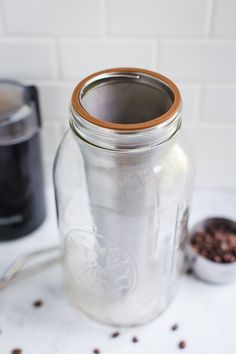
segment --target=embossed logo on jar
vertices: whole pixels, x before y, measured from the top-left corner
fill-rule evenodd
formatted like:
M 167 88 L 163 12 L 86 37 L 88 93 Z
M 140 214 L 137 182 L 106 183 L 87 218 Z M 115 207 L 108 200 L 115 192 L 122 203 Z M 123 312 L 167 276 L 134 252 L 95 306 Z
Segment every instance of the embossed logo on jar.
M 66 236 L 64 247 L 64 256 L 66 271 L 70 276 L 73 286 L 78 286 L 78 292 L 82 296 L 97 297 L 109 300 L 115 300 L 124 296 L 131 292 L 136 282 L 136 267 L 133 259 L 126 250 L 111 239 L 94 232 L 89 232 L 82 230 L 73 230 Z

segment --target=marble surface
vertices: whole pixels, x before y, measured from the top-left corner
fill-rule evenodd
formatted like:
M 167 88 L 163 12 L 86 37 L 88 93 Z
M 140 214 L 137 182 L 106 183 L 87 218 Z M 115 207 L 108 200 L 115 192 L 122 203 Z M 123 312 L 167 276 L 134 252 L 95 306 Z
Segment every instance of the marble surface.
M 236 354 L 236 336 L 235 332 L 236 314 L 236 284 L 221 286 L 215 286 L 204 283 L 191 276 L 183 276 L 176 298 L 171 305 L 163 315 L 154 321 L 142 327 L 123 329 L 119 329 L 121 335 L 116 339 L 109 338 L 114 329 L 100 324 L 87 318 L 72 307 L 69 303 L 63 288 L 61 264 L 57 264 L 49 269 L 12 285 L 0 291 L 0 354 L 8 354 L 15 348 L 22 348 L 22 354 L 91 354 L 95 348 L 99 348 L 101 354 L 142 354 L 173 354 L 179 352 L 178 345 L 179 340 L 186 340 L 187 346 L 182 352 L 194 354 Z M 52 189 L 47 192 L 48 200 L 48 218 L 41 228 L 27 238 L 9 243 L 0 243 L 0 272 L 2 273 L 16 256 L 38 248 L 57 244 L 58 240 Z M 221 215 L 236 218 L 236 191 L 218 191 L 200 190 L 195 193 L 192 208 L 191 224 L 207 216 Z M 42 299 L 44 303 L 42 307 L 36 308 L 31 305 L 37 299 Z M 178 323 L 180 328 L 174 332 L 169 329 L 173 323 Z M 139 342 L 134 344 L 132 340 L 133 335 L 139 337 Z

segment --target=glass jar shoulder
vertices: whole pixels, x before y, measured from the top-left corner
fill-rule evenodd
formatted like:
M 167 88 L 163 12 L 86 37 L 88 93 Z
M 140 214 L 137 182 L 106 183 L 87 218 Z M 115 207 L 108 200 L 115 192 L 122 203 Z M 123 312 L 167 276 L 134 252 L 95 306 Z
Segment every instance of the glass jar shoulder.
M 124 153 L 113 151 L 105 150 L 86 143 L 75 137 L 72 132 L 68 130 L 59 146 L 54 165 L 54 178 L 55 182 L 63 178 L 63 175 L 67 176 L 68 181 L 76 175 L 80 175 L 85 167 L 84 164 L 89 164 L 91 168 L 98 168 L 97 173 L 112 175 L 114 172 L 117 177 L 117 170 L 119 170 L 120 179 L 125 173 L 125 176 L 139 173 L 153 175 L 152 180 L 165 190 L 170 190 L 178 189 L 190 179 L 192 178 L 193 164 L 193 160 L 190 146 L 184 135 L 180 134 L 173 140 L 146 153 Z
M 185 190 L 191 188 L 193 181 L 193 173 L 194 169 L 193 158 L 191 147 L 185 136 L 183 134 L 179 134 L 177 138 L 168 145 L 163 146 L 162 150 L 153 155 L 152 166 L 152 171 L 155 177 L 156 185 L 158 185 L 159 192 L 166 196 L 175 194 Z
M 63 138 L 59 146 L 55 157 L 53 169 L 53 173 L 54 183 L 61 183 L 65 178 L 69 180 L 73 177 L 73 180 L 79 172 L 80 166 L 82 162 L 82 158 L 79 145 L 76 142 L 76 140 L 71 130 L 68 129 Z

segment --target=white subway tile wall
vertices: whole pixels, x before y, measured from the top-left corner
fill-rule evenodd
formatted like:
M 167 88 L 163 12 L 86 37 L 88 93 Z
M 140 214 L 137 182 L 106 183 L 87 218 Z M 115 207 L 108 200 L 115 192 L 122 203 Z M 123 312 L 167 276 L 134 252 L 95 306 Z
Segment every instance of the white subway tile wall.
M 51 121 L 56 124 L 60 124 L 60 122 L 67 120 L 68 116 L 69 108 L 69 104 L 72 92 L 77 82 L 66 82 L 60 81 L 56 82 L 49 82 L 51 81 L 45 82 L 37 81 L 35 82 L 39 89 L 40 93 L 40 98 L 41 108 L 43 119 L 50 122 Z
M 155 49 L 155 44 L 153 40 L 148 40 L 106 39 L 86 40 L 62 39 L 59 43 L 59 49 L 61 74 L 64 79 L 78 79 L 84 75 L 88 75 L 94 71 L 111 67 L 116 67 L 122 65 L 130 66 L 143 67 L 151 69 L 155 69 L 156 64 Z
M 191 143 L 196 157 L 196 186 L 216 188 L 236 188 L 236 111 L 234 106 L 236 101 L 236 0 L 228 0 L 85 0 L 0 0 L 0 76 L 12 78 L 37 85 L 40 91 L 42 115 L 44 124 L 42 138 L 45 169 L 48 183 L 51 183 L 52 164 L 56 149 L 63 134 L 68 125 L 68 107 L 72 91 L 77 82 L 87 75 L 97 70 L 117 66 L 137 66 L 158 71 L 172 78 L 180 87 L 183 98 L 183 125 Z
M 236 81 L 236 65 L 235 67 L 236 59 L 236 42 L 230 41 L 200 39 L 192 41 L 186 40 L 161 40 L 160 49 L 160 58 L 159 67 L 161 71 L 175 79 L 182 80 L 207 82 L 208 81 Z
M 207 4 L 208 0 L 200 0 L 196 1 L 186 0 L 180 0 L 176 1 L 172 0 L 147 0 L 143 1 L 137 0 L 108 0 L 107 4 L 108 6 L 108 33 L 112 35 L 133 36 L 142 36 L 169 37 L 167 36 L 176 37 L 181 36 L 185 37 L 198 36 L 204 36 L 206 31 L 207 19 Z
M 71 36 L 84 35 L 99 35 L 100 29 L 100 4 L 99 0 L 88 0 L 84 1 L 76 0 L 39 0 L 7 0 L 5 3 L 5 9 L 6 29 L 8 34 L 33 35 L 44 35 L 48 36 L 55 35 L 67 35 Z
M 189 122 L 189 121 L 193 122 L 193 121 L 197 120 L 198 114 L 198 104 L 200 97 L 200 91 L 201 93 L 200 85 L 196 84 L 187 83 L 183 83 L 177 82 L 179 89 L 180 89 L 183 102 L 182 114 L 183 120 Z
M 3 18 L 3 11 L 1 11 L 1 6 L 0 9 L 0 38 L 4 33 Z
M 36 78 L 45 79 L 49 78 L 51 79 L 56 78 L 57 72 L 57 68 L 55 48 L 55 44 L 52 39 L 38 39 L 20 38 L 0 37 L 0 77 L 19 78 Z
M 215 8 L 215 12 L 213 22 L 213 33 L 215 37 L 232 37 L 232 38 L 236 36 L 236 1 L 234 0 L 216 0 Z
M 213 122 L 213 124 L 218 122 L 222 124 L 229 125 L 230 121 L 233 124 L 236 120 L 236 112 L 235 108 L 236 98 L 236 84 L 226 83 L 228 84 L 208 84 L 203 90 L 202 118 L 205 121 Z

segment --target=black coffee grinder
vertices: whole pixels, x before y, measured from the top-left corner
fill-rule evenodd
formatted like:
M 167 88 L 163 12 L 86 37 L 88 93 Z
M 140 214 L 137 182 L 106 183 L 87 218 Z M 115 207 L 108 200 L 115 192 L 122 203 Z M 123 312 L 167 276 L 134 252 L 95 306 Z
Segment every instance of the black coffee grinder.
M 0 80 L 0 241 L 6 241 L 16 239 L 25 236 L 33 231 L 44 221 L 46 213 L 45 206 L 45 200 L 41 154 L 40 141 L 40 132 L 41 124 L 38 95 L 37 90 L 35 86 L 25 86 L 17 82 L 9 80 Z

